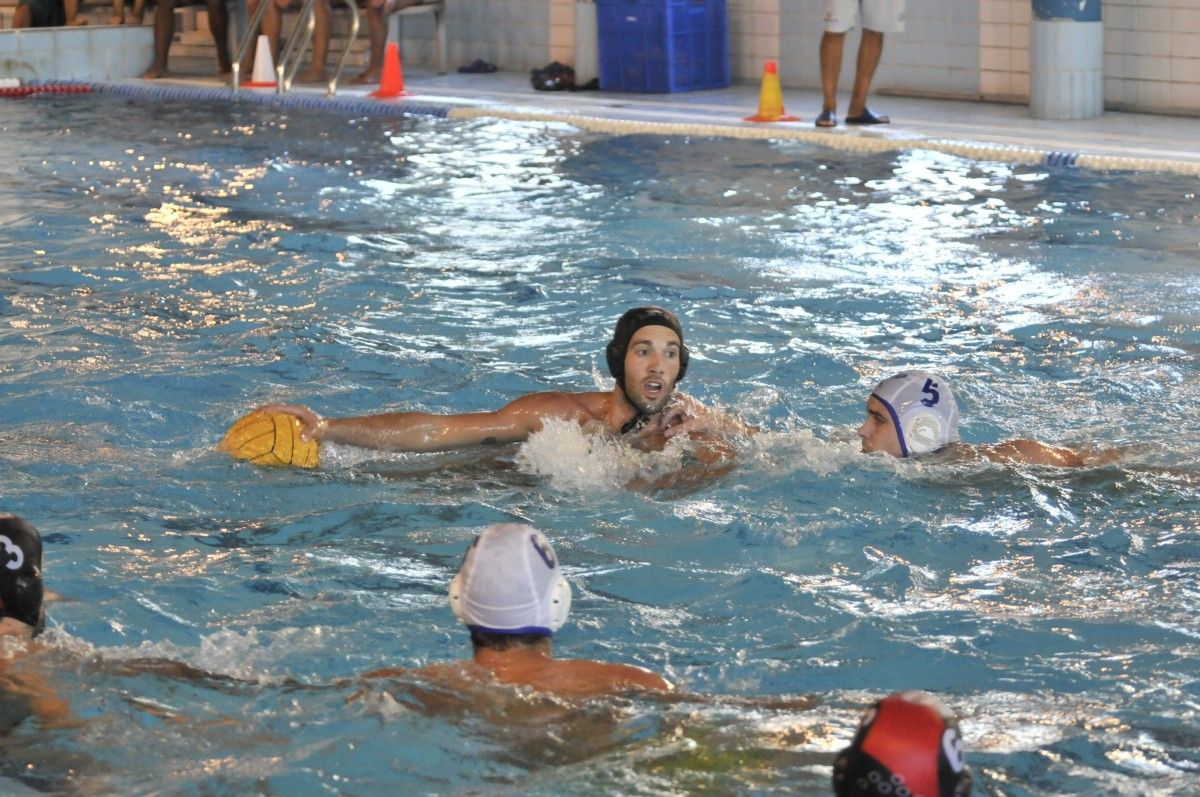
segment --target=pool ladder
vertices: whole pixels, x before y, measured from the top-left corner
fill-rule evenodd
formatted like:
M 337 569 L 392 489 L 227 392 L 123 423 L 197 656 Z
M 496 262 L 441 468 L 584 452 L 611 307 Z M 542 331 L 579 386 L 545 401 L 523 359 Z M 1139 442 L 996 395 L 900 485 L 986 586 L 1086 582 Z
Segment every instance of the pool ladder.
M 299 23 L 294 26 L 283 47 L 279 61 L 275 66 L 277 93 L 284 94 L 289 91 L 315 26 L 315 0 L 304 0 L 300 13 Z M 236 94 L 239 89 L 241 64 L 249 45 L 257 40 L 257 33 L 268 4 L 274 0 L 259 0 L 257 8 L 233 54 L 232 63 L 231 89 Z M 332 76 L 327 85 L 327 96 L 335 96 L 339 78 L 360 27 L 359 11 L 354 0 L 347 0 L 343 4 L 351 11 L 351 26 L 340 56 L 337 61 Z

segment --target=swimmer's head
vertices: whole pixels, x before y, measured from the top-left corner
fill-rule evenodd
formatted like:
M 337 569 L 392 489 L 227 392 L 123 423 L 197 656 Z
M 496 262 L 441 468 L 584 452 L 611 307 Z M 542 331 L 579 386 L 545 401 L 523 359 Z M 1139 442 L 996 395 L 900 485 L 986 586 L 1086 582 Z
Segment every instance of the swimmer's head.
M 44 622 L 42 568 L 42 542 L 39 534 L 33 526 L 15 515 L 3 514 L 0 518 L 0 617 L 11 617 L 32 627 L 35 634 L 43 630 Z
M 546 537 L 534 528 L 521 524 L 500 524 L 487 527 L 469 547 L 459 571 L 450 586 L 449 599 L 456 617 L 472 631 L 487 634 L 550 636 L 565 623 L 571 603 L 571 591 L 568 582 L 562 577 L 555 552 Z
M 900 457 L 930 453 L 958 440 L 958 407 L 947 382 L 932 374 L 921 371 L 911 371 L 892 376 L 877 385 L 867 402 L 867 419 L 858 430 L 864 453 L 882 451 Z
M 618 386 L 629 402 L 640 414 L 634 419 L 635 424 L 664 407 L 675 387 L 685 376 L 689 361 L 689 352 L 684 342 L 682 326 L 673 312 L 653 305 L 629 309 L 617 322 L 613 336 L 606 348 L 606 360 L 609 371 L 616 380 Z M 643 389 L 645 385 L 641 382 L 635 385 L 627 384 L 627 361 L 631 348 L 637 349 L 638 342 L 635 338 L 638 332 L 651 327 L 664 328 L 673 332 L 678 344 L 678 372 L 670 383 Z M 650 331 L 646 338 L 659 337 Z M 648 345 L 653 345 L 654 341 L 648 341 Z
M 841 752 L 835 760 L 833 782 L 835 797 L 860 797 L 905 794 L 926 797 L 966 797 L 971 793 L 972 775 L 965 762 L 965 751 L 957 723 L 951 712 L 933 696 L 921 691 L 908 691 L 893 694 L 875 703 L 865 714 L 850 746 Z

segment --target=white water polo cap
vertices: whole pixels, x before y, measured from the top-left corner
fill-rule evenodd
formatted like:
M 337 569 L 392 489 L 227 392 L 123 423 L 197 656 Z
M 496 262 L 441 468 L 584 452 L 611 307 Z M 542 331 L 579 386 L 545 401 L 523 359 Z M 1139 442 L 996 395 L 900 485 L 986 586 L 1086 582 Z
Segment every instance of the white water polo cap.
M 894 375 L 879 383 L 872 394 L 888 411 L 896 429 L 901 453 L 904 457 L 932 452 L 948 444 L 959 440 L 958 429 L 959 414 L 956 402 L 948 384 L 936 375 L 921 371 L 911 371 Z
M 458 573 L 450 585 L 449 600 L 456 617 L 470 629 L 486 633 L 551 635 L 565 623 L 570 608 L 571 592 L 569 584 L 561 574 L 556 554 L 546 537 L 531 526 L 520 524 L 497 524 L 485 528 L 468 549 Z

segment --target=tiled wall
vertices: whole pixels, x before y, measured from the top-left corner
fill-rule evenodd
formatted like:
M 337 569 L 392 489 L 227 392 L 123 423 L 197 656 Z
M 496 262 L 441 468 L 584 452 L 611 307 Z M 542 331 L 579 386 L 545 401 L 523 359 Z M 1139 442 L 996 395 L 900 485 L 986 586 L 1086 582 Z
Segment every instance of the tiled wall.
M 734 82 L 752 82 L 760 79 L 765 60 L 780 61 L 783 42 L 781 35 L 781 6 L 785 0 L 727 0 L 727 10 L 731 77 Z
M 1200 0 L 1102 0 L 1101 6 L 1105 43 L 1105 104 L 1110 109 L 1200 114 Z M 1028 0 L 981 0 L 981 95 L 986 99 L 1026 101 L 1029 91 L 1029 29 L 1032 3 Z
M 567 17 L 563 9 L 568 5 L 564 0 L 448 0 L 446 14 L 449 60 L 450 65 L 470 63 L 478 58 L 496 64 L 504 70 L 523 71 L 543 66 L 551 60 L 552 11 L 557 28 L 556 51 L 563 53 L 563 31 L 569 29 L 572 53 L 574 37 L 573 7 L 570 12 L 569 28 L 565 28 Z M 569 64 L 571 58 L 559 58 Z
M 1200 0 L 1104 0 L 1102 10 L 1105 32 L 1105 96 L 1108 107 L 1123 109 L 1160 110 L 1200 114 Z
M 0 77 L 24 79 L 84 79 L 98 80 L 127 78 L 139 76 L 151 65 L 153 36 L 152 28 L 131 26 L 98 28 L 47 28 L 0 31 Z
M 984 99 L 1019 102 L 1029 98 L 1029 30 L 1032 14 L 1032 0 L 982 0 L 979 4 L 980 34 L 979 66 L 980 72 L 980 94 Z

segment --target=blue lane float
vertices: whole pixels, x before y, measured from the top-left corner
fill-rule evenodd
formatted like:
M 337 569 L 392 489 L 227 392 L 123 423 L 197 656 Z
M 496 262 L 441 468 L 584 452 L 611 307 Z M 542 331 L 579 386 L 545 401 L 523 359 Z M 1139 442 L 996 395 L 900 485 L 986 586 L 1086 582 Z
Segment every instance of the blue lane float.
M 1057 152 L 1048 152 L 1043 161 L 1046 166 L 1053 167 L 1076 167 L 1080 155 L 1079 153 Z

